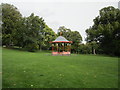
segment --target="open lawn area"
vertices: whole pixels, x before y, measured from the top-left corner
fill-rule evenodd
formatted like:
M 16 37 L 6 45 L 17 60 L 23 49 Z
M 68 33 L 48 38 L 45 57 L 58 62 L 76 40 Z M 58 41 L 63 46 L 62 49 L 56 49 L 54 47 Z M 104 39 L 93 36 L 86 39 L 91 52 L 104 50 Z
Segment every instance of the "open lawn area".
M 34 52 L 36 53 L 31 52 L 16 50 L 3 48 L 2 58 L 3 66 L 3 88 L 117 88 L 118 86 L 118 59 L 117 57 L 113 57 L 96 55 L 86 55 L 78 54 L 80 55 L 74 54 L 73 54 L 70 56 L 51 56 L 51 53 L 47 51 L 48 52 L 43 51 L 39 52 Z

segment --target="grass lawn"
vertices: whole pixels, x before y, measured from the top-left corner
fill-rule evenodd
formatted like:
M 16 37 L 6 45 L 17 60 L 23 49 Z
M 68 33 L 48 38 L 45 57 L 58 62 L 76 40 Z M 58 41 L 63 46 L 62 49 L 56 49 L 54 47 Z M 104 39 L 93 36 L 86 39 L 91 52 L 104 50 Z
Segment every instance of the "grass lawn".
M 0 47 L 0 90 L 2 89 L 2 47 Z
M 117 57 L 113 57 L 94 55 L 81 55 L 73 54 L 70 56 L 52 56 L 51 57 L 50 52 L 36 52 L 36 53 L 21 51 L 17 50 L 7 49 L 3 48 L 3 56 L 2 54 L 3 60 L 3 84 L 3 88 L 117 88 L 118 86 L 118 59 Z

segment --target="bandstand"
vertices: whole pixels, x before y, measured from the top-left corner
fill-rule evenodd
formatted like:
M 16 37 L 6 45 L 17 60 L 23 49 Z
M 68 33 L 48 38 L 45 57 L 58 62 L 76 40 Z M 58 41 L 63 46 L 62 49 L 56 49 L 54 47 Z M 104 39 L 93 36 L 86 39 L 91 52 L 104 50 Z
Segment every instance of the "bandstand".
M 52 44 L 52 55 L 70 55 L 71 53 L 71 45 L 72 41 L 69 41 L 62 36 L 57 37 L 54 41 L 49 42 Z

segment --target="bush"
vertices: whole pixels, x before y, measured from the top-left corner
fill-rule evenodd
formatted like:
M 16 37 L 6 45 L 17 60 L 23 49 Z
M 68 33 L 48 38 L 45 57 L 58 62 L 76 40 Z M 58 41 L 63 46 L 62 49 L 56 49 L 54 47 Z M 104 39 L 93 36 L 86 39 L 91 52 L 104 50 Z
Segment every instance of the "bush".
M 34 43 L 30 43 L 32 44 L 29 44 L 25 47 L 27 51 L 34 52 L 38 50 L 38 45 Z

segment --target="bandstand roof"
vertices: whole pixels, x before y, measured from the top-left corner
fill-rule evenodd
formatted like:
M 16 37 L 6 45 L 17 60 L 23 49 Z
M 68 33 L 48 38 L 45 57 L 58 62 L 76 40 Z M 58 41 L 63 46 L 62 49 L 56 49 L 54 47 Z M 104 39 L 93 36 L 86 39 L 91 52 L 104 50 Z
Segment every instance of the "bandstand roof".
M 53 41 L 51 43 L 63 42 L 64 43 L 72 43 L 72 41 L 68 41 L 65 37 L 61 36 L 58 37 Z

